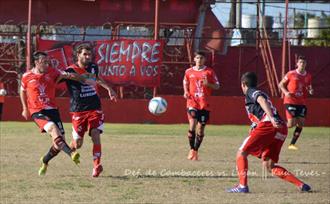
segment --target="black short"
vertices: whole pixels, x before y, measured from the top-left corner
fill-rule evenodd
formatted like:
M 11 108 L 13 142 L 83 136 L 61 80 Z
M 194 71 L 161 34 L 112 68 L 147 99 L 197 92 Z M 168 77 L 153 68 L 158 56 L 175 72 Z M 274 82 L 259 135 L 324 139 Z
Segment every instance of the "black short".
M 206 124 L 209 119 L 210 111 L 202 109 L 203 110 L 191 109 L 187 109 L 188 114 L 193 118 L 195 119 L 203 125 L 207 125 Z
M 304 105 L 299 105 L 289 104 L 285 104 L 286 109 L 289 114 L 293 117 L 295 118 L 298 117 L 304 117 L 302 118 L 306 117 L 307 113 L 307 107 Z
M 60 117 L 59 111 L 56 109 L 51 109 L 47 110 L 42 110 L 31 115 L 32 119 L 36 122 L 39 127 L 45 122 L 41 122 L 44 121 L 49 121 L 54 122 L 57 127 L 58 127 L 62 135 L 65 133 L 63 125 L 61 120 Z M 44 129 L 43 132 L 45 132 Z

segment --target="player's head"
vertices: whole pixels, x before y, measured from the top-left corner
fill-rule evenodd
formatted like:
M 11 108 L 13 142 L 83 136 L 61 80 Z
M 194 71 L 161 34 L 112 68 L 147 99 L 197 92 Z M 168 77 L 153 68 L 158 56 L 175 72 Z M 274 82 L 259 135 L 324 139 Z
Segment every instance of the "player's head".
M 299 57 L 298 55 L 297 61 L 297 65 L 296 63 L 297 68 L 301 71 L 304 71 L 307 63 L 306 60 L 305 56 L 300 55 Z
M 253 72 L 247 72 L 243 74 L 241 78 L 241 87 L 243 91 L 244 95 L 245 94 L 247 89 L 250 88 L 256 88 L 257 86 L 257 75 Z
M 49 59 L 47 53 L 41 51 L 38 51 L 34 52 L 32 56 L 33 60 L 33 64 L 36 69 L 41 73 L 43 73 L 47 72 L 47 69 L 49 65 Z
M 198 51 L 194 53 L 194 59 L 196 66 L 200 66 L 204 65 L 206 59 L 206 55 L 205 53 L 201 51 Z
M 79 65 L 80 64 L 84 66 L 87 66 L 92 60 L 92 47 L 88 44 L 79 44 L 75 49 L 75 58 Z

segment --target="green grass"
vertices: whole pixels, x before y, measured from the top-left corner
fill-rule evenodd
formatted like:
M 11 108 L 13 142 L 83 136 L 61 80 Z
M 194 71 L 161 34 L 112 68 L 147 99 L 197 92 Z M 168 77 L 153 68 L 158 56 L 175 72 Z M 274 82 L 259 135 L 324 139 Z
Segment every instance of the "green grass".
M 104 130 L 107 134 L 114 135 L 125 135 L 123 136 L 132 135 L 146 135 L 144 136 L 153 135 L 166 136 L 177 135 L 181 135 L 186 132 L 188 127 L 187 124 L 171 125 L 164 125 L 142 124 L 106 124 Z M 209 136 L 227 136 L 225 137 L 239 136 L 239 137 L 247 135 L 249 129 L 249 125 L 244 125 L 240 126 L 236 125 L 207 125 L 206 130 L 206 134 Z M 22 133 L 20 128 L 24 128 L 26 132 L 36 132 L 36 127 L 31 125 L 31 123 L 27 122 L 1 122 L 0 127 L 5 128 L 12 134 Z M 305 127 L 303 131 L 303 135 L 309 135 L 312 137 L 330 137 L 330 127 Z M 65 124 L 67 134 L 71 132 L 69 123 Z M 292 133 L 293 128 L 289 129 Z
M 298 143 L 300 150 L 296 152 L 287 150 L 288 143 L 292 136 L 293 129 L 290 129 L 289 136 L 282 149 L 280 164 L 311 185 L 313 189 L 313 193 L 301 193 L 292 185 L 270 176 L 265 181 L 261 177 L 261 162 L 257 159 L 249 156 L 249 168 L 252 174 L 249 178 L 249 182 L 251 193 L 247 195 L 234 195 L 225 193 L 225 189 L 237 183 L 235 171 L 235 154 L 248 132 L 249 126 L 221 126 L 209 125 L 206 129 L 206 135 L 200 151 L 201 161 L 193 162 L 186 159 L 188 151 L 187 132 L 188 124 L 176 125 L 118 124 L 106 124 L 102 140 L 102 160 L 104 171 L 99 178 L 91 178 L 92 162 L 92 147 L 90 139 L 86 134 L 83 147 L 79 151 L 81 155 L 81 165 L 75 166 L 67 155 L 61 153 L 50 163 L 46 176 L 38 177 L 39 158 L 48 151 L 51 144 L 50 137 L 40 133 L 35 124 L 31 122 L 1 122 L 0 127 L 0 203 L 102 203 L 236 203 L 329 203 L 330 189 L 330 129 L 323 127 L 305 127 Z M 65 126 L 67 140 L 70 140 L 71 125 L 66 122 Z

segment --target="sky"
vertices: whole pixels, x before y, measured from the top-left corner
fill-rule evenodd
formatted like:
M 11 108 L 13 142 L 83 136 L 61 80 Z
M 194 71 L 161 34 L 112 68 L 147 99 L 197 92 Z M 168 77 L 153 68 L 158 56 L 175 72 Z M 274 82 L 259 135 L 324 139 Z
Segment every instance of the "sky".
M 317 16 L 321 16 L 321 11 L 325 11 L 325 14 L 330 15 L 330 3 L 289 3 L 289 16 L 293 16 L 293 8 L 296 8 L 296 12 L 305 12 L 305 10 L 309 10 L 308 13 L 313 13 Z M 212 10 L 223 25 L 226 27 L 228 23 L 229 16 L 231 4 L 229 3 L 216 3 Z M 279 20 L 278 15 L 279 17 L 279 13 L 282 13 L 282 17 L 284 17 L 285 11 L 285 4 L 283 3 L 266 3 L 266 6 L 265 11 L 266 15 L 274 16 L 276 18 L 273 20 L 277 21 Z M 256 5 L 254 4 L 246 4 L 246 3 L 242 5 L 242 14 L 249 15 L 256 15 Z M 281 8 L 276 8 L 278 7 L 283 7 Z

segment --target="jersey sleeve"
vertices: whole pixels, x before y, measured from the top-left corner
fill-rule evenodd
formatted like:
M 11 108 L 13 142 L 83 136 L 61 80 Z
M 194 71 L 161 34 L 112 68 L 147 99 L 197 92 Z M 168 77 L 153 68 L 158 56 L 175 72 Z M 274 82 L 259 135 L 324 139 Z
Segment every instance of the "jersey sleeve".
M 210 79 L 209 79 L 212 84 L 215 84 L 220 85 L 219 81 L 214 71 L 215 70 L 211 70 Z
M 57 82 L 57 80 L 60 76 L 61 75 L 61 71 L 55 68 L 51 68 L 52 72 L 51 70 L 51 75 L 55 82 L 56 80 Z
M 187 70 L 186 70 L 184 75 L 183 82 L 185 84 L 189 84 L 189 79 Z
M 27 86 L 27 78 L 25 73 L 22 77 L 21 82 L 21 90 L 26 90 Z
M 247 93 L 249 98 L 250 97 L 253 101 L 255 103 L 257 103 L 257 100 L 259 96 L 263 96 L 266 100 L 268 98 L 266 94 L 259 90 L 251 89 L 253 90 L 249 90 Z
M 291 72 L 290 72 L 286 73 L 286 75 L 284 77 L 284 79 L 286 82 L 290 80 L 291 76 Z

